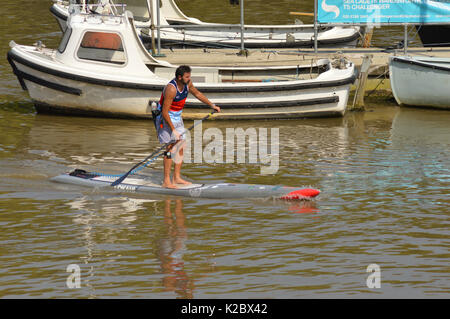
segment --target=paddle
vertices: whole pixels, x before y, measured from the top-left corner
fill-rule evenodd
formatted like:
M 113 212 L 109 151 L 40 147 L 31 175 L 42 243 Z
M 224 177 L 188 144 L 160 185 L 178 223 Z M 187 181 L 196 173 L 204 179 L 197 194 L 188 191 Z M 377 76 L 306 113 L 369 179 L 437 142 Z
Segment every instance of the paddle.
M 138 167 L 154 157 L 158 157 L 164 153 L 158 154 L 158 153 L 165 149 L 168 145 L 173 144 L 173 141 L 170 141 L 162 146 L 143 160 L 135 165 L 126 173 L 120 177 L 111 184 L 111 186 L 115 186 L 123 182 L 124 179 L 131 174 Z M 203 121 L 207 119 L 213 114 L 217 111 L 213 110 L 212 112 L 200 120 L 200 122 L 195 123 L 190 127 L 180 134 L 180 137 L 187 132 L 191 130 L 197 125 Z M 179 142 L 181 140 L 177 140 L 175 144 Z

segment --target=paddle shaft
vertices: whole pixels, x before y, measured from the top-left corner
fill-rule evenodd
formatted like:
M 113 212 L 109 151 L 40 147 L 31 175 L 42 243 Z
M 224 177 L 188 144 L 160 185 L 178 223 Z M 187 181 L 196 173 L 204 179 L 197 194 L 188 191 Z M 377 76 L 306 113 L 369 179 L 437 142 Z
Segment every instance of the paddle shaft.
M 111 186 L 115 186 L 123 182 L 124 179 L 128 176 L 138 167 L 154 157 L 162 155 L 163 154 L 157 154 L 159 153 L 163 150 L 167 148 L 170 144 L 175 144 L 179 142 L 181 140 L 178 140 L 174 143 L 171 141 L 165 144 L 159 148 L 154 152 L 147 157 L 142 161 L 133 166 L 129 171 L 120 177 L 111 184 Z M 207 119 L 213 114 L 216 112 L 215 109 L 214 111 L 210 113 L 206 116 L 200 120 L 200 122 L 195 123 L 187 129 L 181 134 L 180 135 L 180 139 L 182 135 L 191 130 L 197 125 L 203 121 Z

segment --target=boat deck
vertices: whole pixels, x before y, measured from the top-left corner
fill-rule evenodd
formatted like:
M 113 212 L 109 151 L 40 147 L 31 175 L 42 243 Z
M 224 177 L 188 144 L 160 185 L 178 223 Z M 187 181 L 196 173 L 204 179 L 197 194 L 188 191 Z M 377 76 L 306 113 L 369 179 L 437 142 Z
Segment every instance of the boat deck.
M 194 66 L 267 66 L 308 65 L 319 59 L 336 57 L 341 53 L 347 58 L 354 62 L 356 66 L 360 66 L 364 55 L 369 54 L 373 55 L 372 65 L 370 73 L 375 74 L 380 72 L 382 68 L 387 66 L 389 56 L 396 55 L 403 55 L 403 49 L 384 51 L 378 48 L 362 48 L 340 49 L 319 49 L 316 55 L 312 49 L 249 49 L 249 56 L 238 56 L 238 50 L 234 49 L 161 49 L 161 53 L 166 57 L 156 57 L 176 65 L 185 64 Z M 440 47 L 438 48 L 408 48 L 408 55 L 426 56 L 435 57 L 450 57 L 450 47 Z
M 393 55 L 404 55 L 404 49 L 389 50 L 385 50 L 378 48 L 364 48 L 332 49 L 329 48 L 325 49 L 319 49 L 316 55 L 312 49 L 249 49 L 247 57 L 238 55 L 238 50 L 234 49 L 162 49 L 161 52 L 166 57 L 156 57 L 176 65 L 186 64 L 192 66 L 263 66 L 310 65 L 319 59 L 327 58 L 331 59 L 336 57 L 343 56 L 354 63 L 357 69 L 361 66 L 364 56 L 369 54 L 373 56 L 371 65 L 369 69 L 369 79 L 366 86 L 367 91 L 375 88 L 383 95 L 385 91 L 390 96 L 391 90 L 389 80 L 389 57 Z M 425 48 L 421 47 L 417 48 L 408 48 L 407 54 L 415 56 L 434 57 L 450 57 L 450 47 Z M 385 79 L 381 85 L 379 81 Z

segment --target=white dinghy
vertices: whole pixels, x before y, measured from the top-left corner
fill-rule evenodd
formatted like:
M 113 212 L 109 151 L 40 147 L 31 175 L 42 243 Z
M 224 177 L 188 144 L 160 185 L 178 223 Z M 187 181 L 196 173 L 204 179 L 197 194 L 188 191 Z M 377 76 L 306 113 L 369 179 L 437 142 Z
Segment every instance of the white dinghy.
M 195 18 L 186 16 L 178 7 L 174 0 L 123 0 L 119 1 L 126 5 L 126 9 L 133 12 L 138 33 L 147 48 L 151 46 L 152 36 L 151 25 L 157 26 L 156 14 L 157 10 L 156 3 L 160 1 L 160 25 L 164 26 L 177 25 L 183 25 L 183 28 L 162 28 L 160 32 L 161 43 L 162 47 L 205 47 L 238 48 L 241 44 L 240 34 L 241 30 L 241 25 L 226 25 L 214 23 L 207 23 Z M 245 25 L 244 32 L 245 48 L 285 48 L 314 47 L 314 24 L 298 24 L 296 25 Z M 323 47 L 355 47 L 364 31 L 362 27 L 320 27 L 318 31 L 318 46 Z M 69 6 L 67 1 L 55 0 L 50 10 L 59 23 L 60 27 L 64 31 L 67 25 L 67 19 L 69 15 Z M 84 11 L 94 11 L 100 13 L 113 12 L 108 0 L 99 0 L 97 4 L 92 0 L 90 5 L 81 5 Z M 85 4 L 87 0 L 77 0 Z
M 164 87 L 174 76 L 176 66 L 154 59 L 147 51 L 137 35 L 132 13 L 128 11 L 124 15 L 109 16 L 79 12 L 68 18 L 68 26 L 58 49 L 19 45 L 11 41 L 7 57 L 23 89 L 27 90 L 38 112 L 62 113 L 95 116 L 151 118 L 151 103 L 159 100 Z M 319 116 L 342 116 L 346 109 L 350 86 L 355 80 L 354 64 L 340 58 L 337 64 L 324 59 L 304 66 L 281 67 L 192 67 L 192 76 L 195 86 L 223 110 L 213 118 L 222 119 L 269 118 L 285 118 Z M 198 119 L 208 114 L 209 108 L 190 96 L 187 101 L 183 114 L 185 119 Z
M 450 110 L 450 58 L 423 57 L 399 56 L 392 56 L 389 61 L 390 81 L 394 97 L 399 105 L 403 105 L 427 107 L 445 109 Z

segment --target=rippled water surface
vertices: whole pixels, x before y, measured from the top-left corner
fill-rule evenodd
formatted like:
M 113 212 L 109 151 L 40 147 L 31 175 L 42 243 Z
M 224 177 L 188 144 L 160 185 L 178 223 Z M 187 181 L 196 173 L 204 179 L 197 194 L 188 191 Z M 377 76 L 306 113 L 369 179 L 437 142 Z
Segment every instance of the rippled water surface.
M 49 178 L 74 168 L 124 172 L 159 146 L 152 122 L 37 115 L 26 93 L 22 92 L 5 59 L 0 64 L 0 297 L 161 298 L 222 298 L 379 297 L 450 297 L 449 263 L 450 112 L 397 107 L 391 102 L 369 106 L 365 113 L 348 113 L 344 119 L 321 119 L 278 121 L 205 122 L 203 128 L 218 127 L 223 133 L 227 127 L 280 128 L 279 171 L 272 175 L 260 175 L 260 166 L 256 164 L 186 164 L 183 171 L 187 177 L 200 182 L 222 181 L 316 187 L 322 191 L 317 200 L 309 202 L 284 202 L 267 199 L 255 200 L 212 200 L 154 196 L 83 188 L 52 183 Z M 40 38 L 50 47 L 56 46 L 60 35 L 56 23 L 48 13 L 49 1 L 29 1 L 30 11 L 15 10 L 15 1 L 7 0 L 1 4 L 8 17 L 0 21 L 0 54 L 5 57 L 9 40 L 29 44 Z M 293 8 L 294 1 L 279 1 L 279 11 L 273 10 L 273 2 L 248 1 L 248 10 L 258 11 L 258 2 L 265 13 L 249 15 L 249 23 L 272 19 L 274 23 L 288 23 L 291 19 L 286 12 L 311 10 L 312 3 Z M 235 22 L 235 13 L 195 8 L 203 1 L 179 1 L 188 14 L 208 21 Z M 381 267 L 381 289 L 368 289 L 366 267 L 374 263 Z M 68 264 L 78 264 L 81 269 L 81 289 L 67 289 Z M 151 168 L 160 171 L 163 163 L 158 160 Z M 387 32 L 383 41 L 391 41 Z

